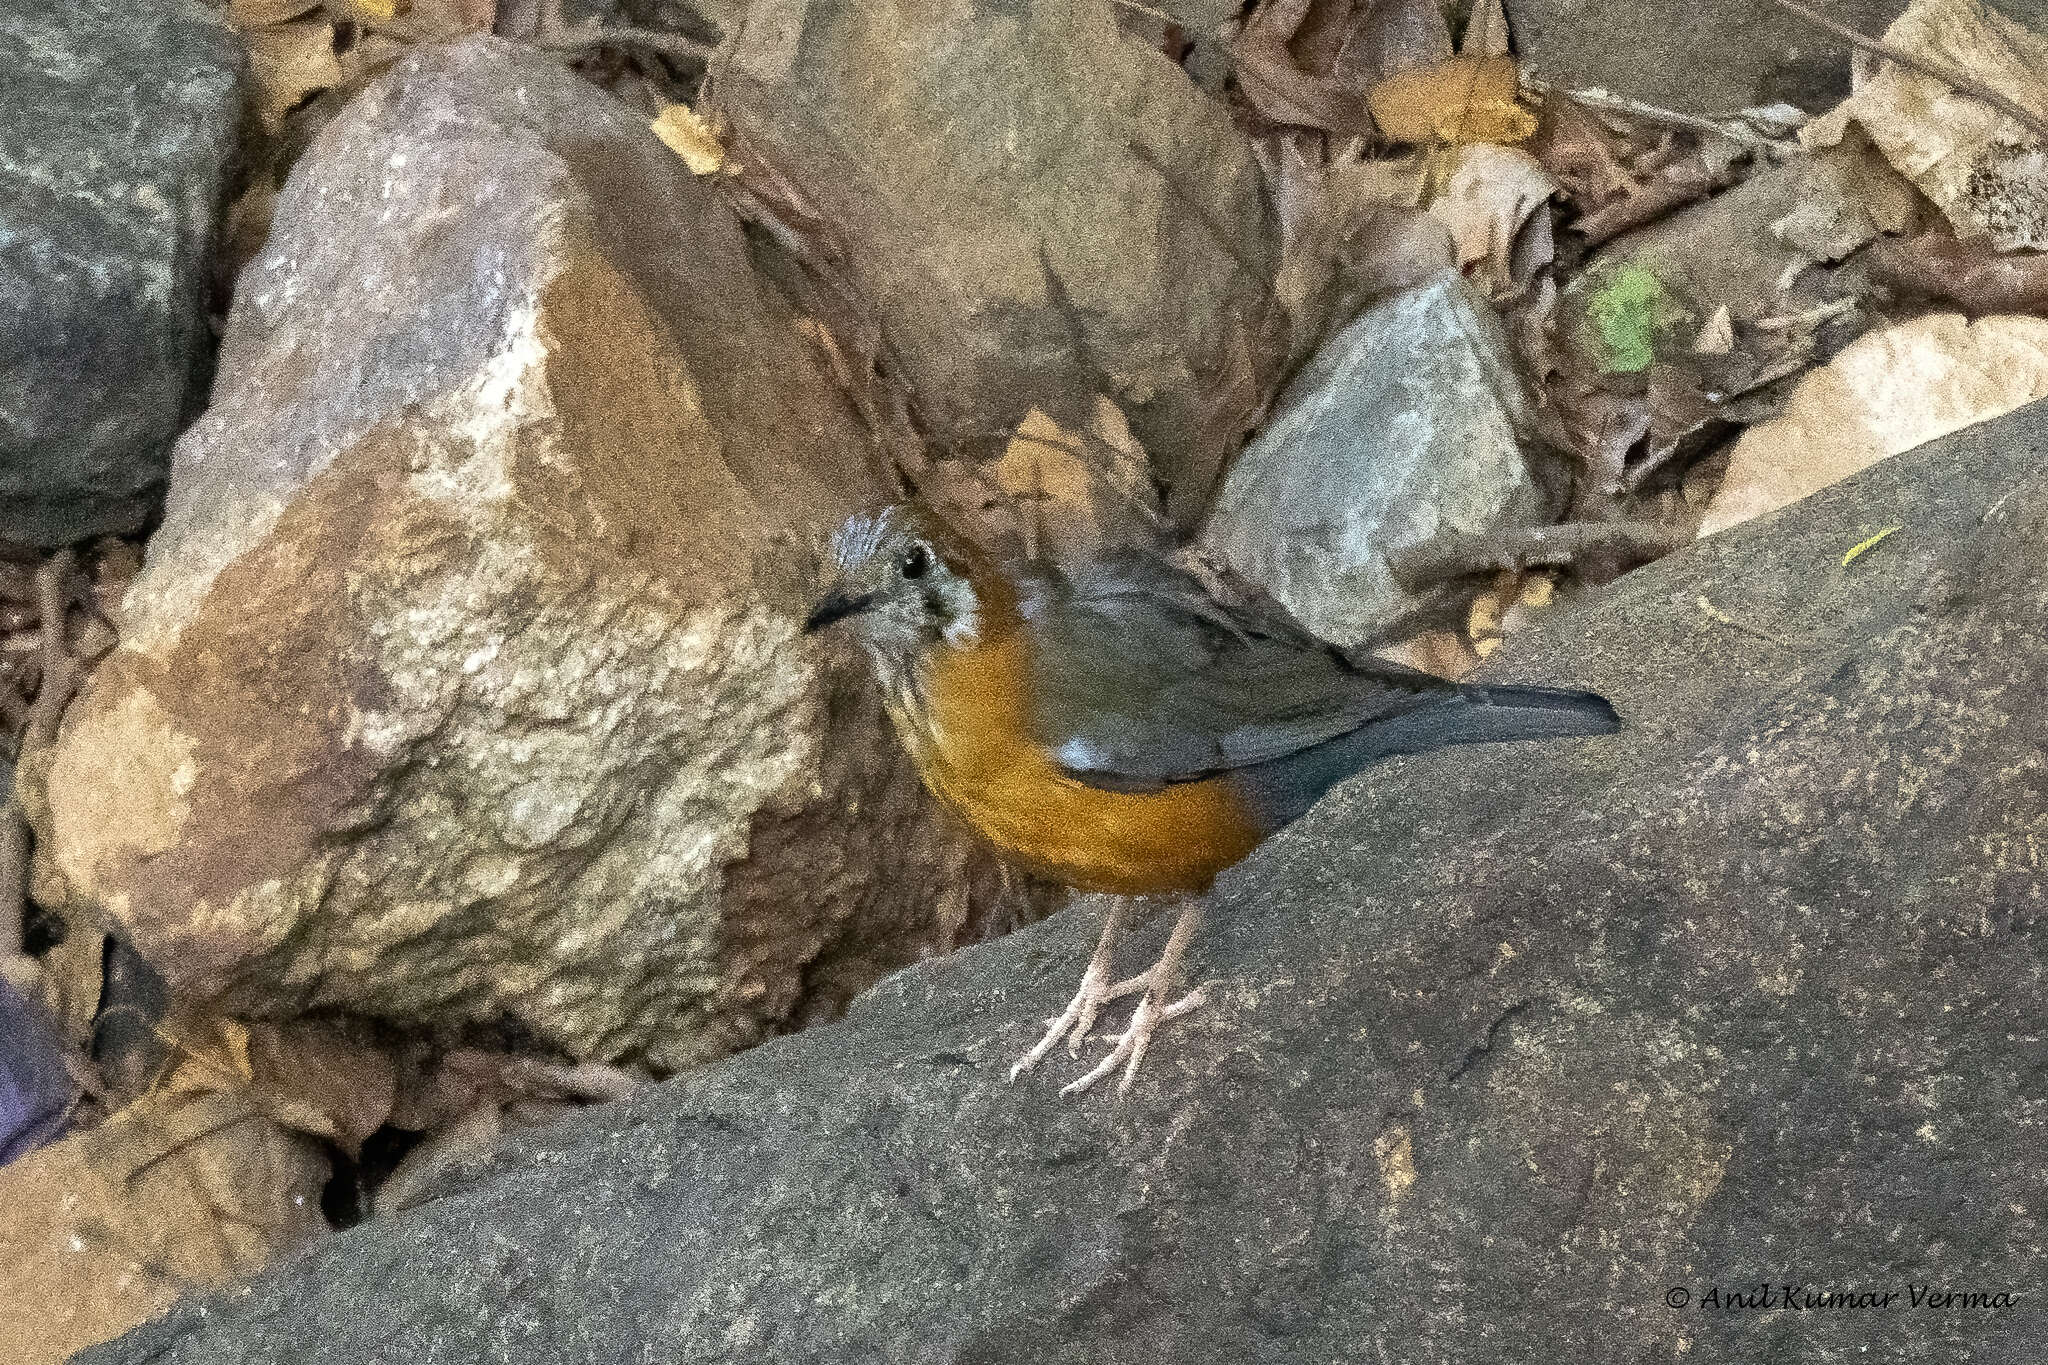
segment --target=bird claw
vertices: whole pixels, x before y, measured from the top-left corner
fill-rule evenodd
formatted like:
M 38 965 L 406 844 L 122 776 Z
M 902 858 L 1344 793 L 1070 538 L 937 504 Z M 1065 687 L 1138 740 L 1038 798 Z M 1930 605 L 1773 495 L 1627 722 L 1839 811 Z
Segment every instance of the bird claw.
M 1010 1070 L 1011 1083 L 1050 1053 L 1063 1039 L 1068 1042 L 1070 1055 L 1078 1058 L 1103 1005 L 1133 994 L 1141 996 L 1125 1030 L 1115 1041 L 1109 1054 L 1086 1074 L 1061 1089 L 1062 1097 L 1082 1093 L 1123 1064 L 1125 1070 L 1118 1093 L 1128 1092 L 1158 1027 L 1201 1006 L 1206 1001 L 1200 988 L 1164 1006 L 1160 1002 L 1178 983 L 1182 955 L 1199 919 L 1197 902 L 1186 905 L 1159 960 L 1146 971 L 1111 985 L 1109 970 L 1123 925 L 1122 906 L 1113 907 L 1101 939 L 1073 999 L 1059 1016 L 1047 1021 L 1047 1033 Z
M 1141 998 L 1128 1027 L 1117 1039 L 1111 1051 L 1091 1071 L 1062 1088 L 1059 1095 L 1066 1097 L 1082 1093 L 1115 1070 L 1120 1063 L 1125 1064 L 1124 1074 L 1117 1088 L 1120 1095 L 1128 1092 L 1147 1052 L 1154 1032 L 1161 1025 L 1202 1006 L 1207 1001 L 1200 988 L 1161 1008 L 1149 991 Z

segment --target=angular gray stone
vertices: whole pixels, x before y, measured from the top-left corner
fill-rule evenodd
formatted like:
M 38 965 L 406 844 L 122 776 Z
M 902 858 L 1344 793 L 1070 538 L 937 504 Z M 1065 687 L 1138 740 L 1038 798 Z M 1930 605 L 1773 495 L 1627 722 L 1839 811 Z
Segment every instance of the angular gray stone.
M 215 218 L 239 117 L 241 43 L 209 9 L 191 0 L 10 0 L 0 7 L 0 283 L 0 537 L 47 545 L 139 529 L 160 502 L 172 442 L 197 395 L 194 385 L 211 344 L 203 314 Z
M 1071 989 L 1097 926 L 1076 912 L 889 979 L 840 1023 L 788 1038 L 502 1149 L 405 1216 L 355 1229 L 232 1294 L 197 1303 L 79 1359 L 82 1365 L 831 1360 L 835 1362 L 1669 1362 L 2046 1360 L 2048 989 L 2041 943 L 2048 819 L 2047 402 L 1902 455 L 1798 505 L 1630 574 L 1591 607 L 1521 637 L 1511 676 L 1599 687 L 1629 723 L 1611 740 L 1456 750 L 1370 769 L 1222 880 L 1192 962 L 1211 1003 L 1161 1037 L 1129 1098 L 1056 1099 L 1057 1073 L 1006 1084 L 1006 1066 Z M 1707 1290 L 1753 1292 L 1759 1282 L 1897 1295 L 1888 1309 L 1703 1312 Z M 2011 1307 L 1910 1306 L 1916 1285 L 2013 1297 Z M 1843 569 L 1841 551 L 1893 523 L 1903 528 Z
M 1452 533 L 1477 534 L 1542 521 L 1546 504 L 1520 453 L 1516 433 L 1527 421 L 1526 404 L 1500 321 L 1482 294 L 1452 272 L 1376 305 L 1326 343 L 1289 385 L 1268 425 L 1231 467 L 1203 531 L 1202 541 L 1324 639 L 1348 647 L 1362 644 L 1419 602 L 1394 577 L 1390 562 L 1403 551 Z
M 1568 88 L 1598 87 L 1636 100 L 1703 117 L 1728 116 L 1745 108 L 1784 101 L 1817 113 L 1849 94 L 1850 49 L 1842 41 L 1762 0 L 1520 0 L 1510 13 L 1518 52 L 1529 75 Z M 1831 19 L 1877 36 L 1905 9 L 1905 0 L 1846 0 L 1823 7 Z

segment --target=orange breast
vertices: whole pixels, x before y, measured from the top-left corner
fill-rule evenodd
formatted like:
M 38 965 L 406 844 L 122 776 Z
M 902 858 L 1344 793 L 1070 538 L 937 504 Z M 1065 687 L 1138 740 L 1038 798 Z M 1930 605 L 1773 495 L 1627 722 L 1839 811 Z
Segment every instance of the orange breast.
M 1219 872 L 1253 849 L 1262 836 L 1248 809 L 1223 778 L 1176 784 L 1156 793 L 1122 793 L 1092 787 L 1068 777 L 1029 737 L 1029 638 L 1014 628 L 967 649 L 940 649 L 928 679 L 928 728 L 905 737 L 930 788 L 1016 861 L 1079 888 L 1130 894 L 1203 890 Z

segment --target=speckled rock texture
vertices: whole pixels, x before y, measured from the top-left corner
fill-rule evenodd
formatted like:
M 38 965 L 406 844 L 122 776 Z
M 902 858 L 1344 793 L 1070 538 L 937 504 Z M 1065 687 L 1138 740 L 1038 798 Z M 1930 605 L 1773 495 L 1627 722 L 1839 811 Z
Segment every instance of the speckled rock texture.
M 1919 449 L 1623 579 L 1586 610 L 1550 622 L 1494 675 L 1598 686 L 1629 721 L 1613 739 L 1455 750 L 1369 769 L 1222 880 L 1191 967 L 1213 982 L 1210 1005 L 1162 1036 L 1128 1098 L 1055 1099 L 1059 1067 L 1009 1086 L 1006 1067 L 1070 991 L 1098 926 L 1079 910 L 888 980 L 838 1023 L 769 1045 L 503 1149 L 405 1217 L 365 1227 L 81 1358 L 82 1365 L 204 1365 L 522 1362 L 1321 1362 L 2027 1362 L 2048 1359 L 2048 1164 L 2048 988 L 2041 943 L 2048 814 L 2048 403 Z M 1861 1308 L 1764 1307 L 1760 1286 L 1895 1298 Z M 1892 523 L 1903 528 L 1844 568 L 1843 551 Z
M 1347 647 L 1368 644 L 1423 601 L 1396 580 L 1391 562 L 1402 552 L 1454 534 L 1480 534 L 1544 522 L 1550 509 L 1521 455 L 1517 434 L 1528 426 L 1528 408 L 1499 318 L 1479 291 L 1452 272 L 1375 305 L 1325 343 L 1292 380 L 1265 428 L 1232 465 L 1202 531 L 1202 542 L 1323 638 Z
M 215 218 L 240 112 L 241 45 L 213 10 L 189 0 L 10 0 L 0 7 L 0 286 L 0 537 L 46 545 L 139 529 L 160 503 L 172 443 L 193 406 L 211 343 L 204 310 Z
M 738 221 L 631 112 L 547 59 L 480 39 L 410 57 L 333 122 L 293 171 L 269 246 L 241 280 L 213 407 L 179 444 L 166 523 L 121 611 L 122 642 L 74 705 L 47 771 L 36 889 L 42 900 L 113 921 L 180 992 L 259 1014 L 330 1008 L 452 1034 L 485 1029 L 583 1056 L 681 1068 L 837 1008 L 884 972 L 1009 920 L 1007 882 L 984 853 L 938 818 L 894 748 L 857 664 L 799 635 L 791 545 L 877 496 L 861 434 L 782 303 L 752 275 Z
M 1517 50 L 1529 75 L 1570 88 L 1592 87 L 1696 116 L 1728 116 L 1748 107 L 1784 102 L 1818 113 L 1849 94 L 1850 47 L 1766 0 L 1635 0 L 1620 6 L 1601 0 L 1524 0 L 1511 11 Z M 1824 8 L 1828 17 L 1866 34 L 1879 36 L 1906 7 L 1906 0 L 1845 0 Z
M 1071 428 L 1084 420 L 1096 392 L 1116 400 L 1148 453 L 1175 522 L 1189 526 L 1280 375 L 1287 325 L 1271 289 L 1279 238 L 1249 145 L 1226 109 L 1141 38 L 1123 31 L 1111 6 L 1041 0 L 756 0 L 711 69 L 711 104 L 730 125 L 742 182 L 762 189 L 871 314 L 889 364 L 910 386 L 928 430 L 948 449 L 992 456 L 1034 405 Z

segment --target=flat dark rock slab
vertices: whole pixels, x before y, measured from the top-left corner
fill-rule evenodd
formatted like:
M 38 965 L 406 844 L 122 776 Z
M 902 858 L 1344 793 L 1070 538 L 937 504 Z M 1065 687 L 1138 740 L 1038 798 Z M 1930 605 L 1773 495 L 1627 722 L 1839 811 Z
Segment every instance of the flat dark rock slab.
M 0 397 L 0 537 L 48 545 L 141 528 L 161 499 L 171 444 L 194 403 L 211 343 L 204 311 L 216 212 L 240 114 L 241 44 L 214 12 L 192 0 L 9 0 L 0 6 Z
M 1785 101 L 1815 113 L 1830 107 L 1849 94 L 1850 47 L 1766 0 L 1626 0 L 1515 0 L 1509 9 L 1518 50 L 1530 75 L 1569 88 L 1598 87 L 1637 100 L 1701 117 L 1727 116 L 1749 107 Z M 1905 10 L 1905 0 L 1843 0 L 1820 7 L 1835 21 L 1877 37 Z
M 2043 1210 L 2048 1207 L 2048 977 L 2042 963 L 2043 849 L 2048 846 L 2048 404 L 1892 459 L 1855 480 L 1640 571 L 1515 655 L 1512 676 L 1599 687 L 1630 722 L 1613 740 L 1453 751 L 1372 770 L 1223 880 L 1194 959 L 1212 1003 L 1165 1035 L 1130 1097 L 1054 1098 L 1068 1065 L 1008 1086 L 1006 1066 L 1071 990 L 1097 926 L 1078 912 L 890 978 L 840 1023 L 777 1042 L 508 1148 L 408 1214 L 334 1238 L 232 1294 L 197 1303 L 81 1358 L 92 1365 L 493 1361 L 1260 1362 L 2048 1360 Z M 1844 551 L 1892 524 L 1902 528 L 1844 568 Z M 1807 1308 L 1806 1292 L 1873 1297 Z

